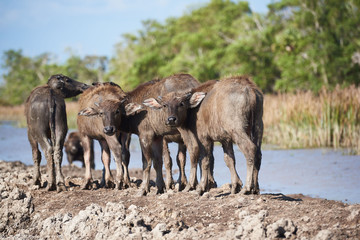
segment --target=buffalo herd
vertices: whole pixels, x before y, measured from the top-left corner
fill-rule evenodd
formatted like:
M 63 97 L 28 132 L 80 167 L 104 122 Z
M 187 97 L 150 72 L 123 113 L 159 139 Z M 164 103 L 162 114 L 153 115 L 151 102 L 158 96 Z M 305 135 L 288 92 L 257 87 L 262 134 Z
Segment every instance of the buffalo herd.
M 263 94 L 250 77 L 237 75 L 201 83 L 189 74 L 181 73 L 161 79 L 157 78 L 139 85 L 132 91 L 124 92 L 119 85 L 109 82 L 86 85 L 61 74 L 51 76 L 46 85 L 35 88 L 26 101 L 25 111 L 28 127 L 28 137 L 32 150 L 34 165 L 34 184 L 40 186 L 41 182 L 40 167 L 41 155 L 38 144 L 45 155 L 49 178 L 46 182 L 46 190 L 66 190 L 63 174 L 61 168 L 64 146 L 70 165 L 75 160 L 80 160 L 85 168 L 85 176 L 80 187 L 85 190 L 93 187 L 92 171 L 95 167 L 94 160 L 94 140 L 98 141 L 101 147 L 101 157 L 104 167 L 101 187 L 122 189 L 131 186 L 128 168 L 130 157 L 129 145 L 132 133 L 138 136 L 142 153 L 143 175 L 139 195 L 146 195 L 150 190 L 150 171 L 152 163 L 156 173 L 157 194 L 175 187 L 172 172 L 172 161 L 168 147 L 169 142 L 178 143 L 178 151 L 176 161 L 179 168 L 178 190 L 188 191 L 195 190 L 200 194 L 216 186 L 214 176 L 214 159 L 213 154 L 214 142 L 220 142 L 224 152 L 224 160 L 230 171 L 231 179 L 231 193 L 259 194 L 258 176 L 262 159 L 261 148 L 263 129 Z M 77 121 L 78 131 L 70 133 L 65 143 L 65 137 L 68 130 L 64 98 L 73 97 L 80 94 Z M 235 167 L 234 143 L 246 157 L 247 172 L 245 186 L 241 181 Z M 191 165 L 189 179 L 185 176 L 185 163 L 187 150 L 189 155 Z M 112 175 L 110 168 L 111 154 L 116 162 L 116 176 Z M 200 181 L 197 180 L 197 168 L 198 164 L 201 172 Z M 166 177 L 164 182 L 162 169 L 165 162 Z

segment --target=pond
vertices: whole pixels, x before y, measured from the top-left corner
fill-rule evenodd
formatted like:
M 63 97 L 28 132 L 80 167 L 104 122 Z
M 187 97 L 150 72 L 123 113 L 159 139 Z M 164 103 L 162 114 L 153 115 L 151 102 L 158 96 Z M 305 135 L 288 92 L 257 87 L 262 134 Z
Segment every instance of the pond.
M 340 151 L 336 151 L 329 149 L 297 149 L 295 150 L 262 150 L 263 155 L 261 169 L 259 175 L 259 182 L 262 193 L 272 193 L 295 194 L 299 193 L 310 196 L 342 201 L 346 203 L 360 203 L 360 156 L 347 155 Z M 11 161 L 20 161 L 28 165 L 32 165 L 31 149 L 27 137 L 27 128 L 15 128 L 11 122 L 0 122 L 0 160 Z M 214 171 L 214 176 L 219 186 L 230 182 L 230 173 L 223 159 L 223 151 L 221 146 L 216 145 L 214 148 L 215 166 Z M 133 135 L 130 149 L 131 151 L 130 168 L 142 168 L 141 153 L 137 137 Z M 246 170 L 246 163 L 242 153 L 234 146 L 236 161 L 236 167 L 241 179 L 245 184 Z M 98 143 L 95 143 L 95 159 L 96 169 L 102 169 L 102 164 L 100 158 L 100 148 Z M 176 157 L 177 145 L 172 142 L 169 146 L 173 160 Z M 187 159 L 186 173 L 189 177 L 190 166 L 189 159 Z M 64 155 L 63 165 L 68 164 L 65 153 Z M 116 164 L 112 160 L 111 166 L 113 170 Z M 173 162 L 173 169 L 177 169 L 177 163 Z M 41 164 L 46 165 L 44 157 Z M 177 174 L 173 177 L 177 180 Z

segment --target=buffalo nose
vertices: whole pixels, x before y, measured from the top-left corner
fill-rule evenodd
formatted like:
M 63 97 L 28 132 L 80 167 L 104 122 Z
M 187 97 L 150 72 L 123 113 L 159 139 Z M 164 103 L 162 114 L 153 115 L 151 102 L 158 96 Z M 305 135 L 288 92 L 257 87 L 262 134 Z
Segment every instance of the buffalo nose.
M 114 127 L 112 126 L 106 126 L 106 128 L 105 126 L 103 130 L 105 134 L 110 134 L 114 133 Z
M 176 120 L 176 117 L 172 116 L 168 118 L 168 123 L 170 124 L 174 124 Z

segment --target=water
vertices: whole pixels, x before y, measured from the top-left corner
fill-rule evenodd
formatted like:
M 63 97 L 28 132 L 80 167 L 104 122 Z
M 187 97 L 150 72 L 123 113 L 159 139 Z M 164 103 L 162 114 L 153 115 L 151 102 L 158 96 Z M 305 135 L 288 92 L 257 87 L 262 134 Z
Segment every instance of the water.
M 293 194 L 300 193 L 310 196 L 342 201 L 348 203 L 360 203 L 360 156 L 345 155 L 341 152 L 327 149 L 301 149 L 297 150 L 262 150 L 263 158 L 261 168 L 259 175 L 259 182 L 262 193 L 274 193 Z M 1 122 L 0 127 L 0 160 L 13 161 L 20 161 L 28 165 L 32 165 L 31 149 L 27 137 L 27 132 L 26 128 L 17 128 L 12 126 L 10 122 Z M 214 176 L 219 186 L 226 183 L 230 183 L 230 173 L 223 159 L 223 152 L 221 146 L 215 146 L 214 151 L 215 163 Z M 137 137 L 133 135 L 130 149 L 131 151 L 130 168 L 142 168 L 141 153 Z M 236 160 L 236 167 L 242 181 L 245 182 L 246 172 L 246 166 L 245 159 L 240 151 L 234 146 Z M 102 164 L 100 158 L 100 148 L 98 143 L 95 143 L 95 157 L 96 169 L 102 169 Z M 172 158 L 175 159 L 177 148 L 177 144 L 171 143 L 169 146 Z M 189 160 L 187 158 L 186 173 L 189 176 L 190 167 Z M 64 156 L 63 165 L 68 164 L 65 153 Z M 116 164 L 112 160 L 111 166 L 113 170 Z M 173 169 L 177 169 L 177 163 L 173 162 Z M 43 158 L 42 165 L 47 162 Z M 177 180 L 177 174 L 173 177 Z

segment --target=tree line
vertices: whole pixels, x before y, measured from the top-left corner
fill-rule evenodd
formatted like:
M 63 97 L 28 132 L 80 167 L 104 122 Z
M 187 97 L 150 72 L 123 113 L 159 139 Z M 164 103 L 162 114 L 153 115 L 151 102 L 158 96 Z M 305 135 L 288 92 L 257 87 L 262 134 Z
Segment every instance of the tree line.
M 77 80 L 88 83 L 96 81 L 112 81 L 121 85 L 125 90 L 129 90 L 141 83 L 157 77 L 163 77 L 180 72 L 190 73 L 202 82 L 211 79 L 218 79 L 231 74 L 247 74 L 252 76 L 254 80 L 264 92 L 290 92 L 298 90 L 310 90 L 317 92 L 322 88 L 333 89 L 336 85 L 345 86 L 360 83 L 360 0 L 280 0 L 268 5 L 268 14 L 260 14 L 252 11 L 246 1 L 212 0 L 205 5 L 187 12 L 177 18 L 169 18 L 163 23 L 153 20 L 144 21 L 141 29 L 135 34 L 123 34 L 123 40 L 115 45 L 113 57 L 99 56 L 89 56 L 81 57 L 73 54 L 62 64 L 55 63 L 50 53 L 45 53 L 33 58 L 24 56 L 21 50 L 9 50 L 3 53 L 2 68 L 6 71 L 3 75 L 4 83 L 0 88 L 0 103 L 13 105 L 22 103 L 29 94 L 33 87 L 45 83 L 51 74 L 62 73 Z

